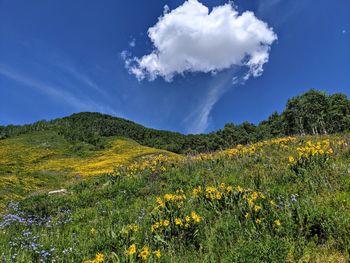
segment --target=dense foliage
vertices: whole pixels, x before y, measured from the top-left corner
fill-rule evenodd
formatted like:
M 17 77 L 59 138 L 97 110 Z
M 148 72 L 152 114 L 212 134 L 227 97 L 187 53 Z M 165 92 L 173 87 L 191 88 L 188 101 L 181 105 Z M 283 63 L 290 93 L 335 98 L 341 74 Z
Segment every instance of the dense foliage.
M 322 134 L 342 132 L 350 129 L 350 102 L 346 96 L 342 94 L 326 95 L 328 94 L 313 89 L 306 93 L 288 100 L 285 110 L 279 115 L 276 111 L 266 120 L 257 125 L 246 122 L 239 125 L 231 124 L 226 124 L 224 128 L 213 133 L 196 135 L 185 135 L 174 132 L 151 129 L 127 120 L 98 113 L 78 113 L 64 118 L 51 121 L 40 121 L 30 125 L 18 126 L 11 125 L 4 127 L 0 127 L 0 138 L 5 138 L 33 131 L 48 130 L 55 130 L 69 140 L 73 142 L 84 142 L 94 145 L 96 149 L 104 148 L 106 144 L 104 138 L 111 136 L 118 136 L 133 139 L 141 144 L 178 153 L 199 152 L 205 152 L 229 148 L 238 144 L 252 143 L 264 139 L 293 135 Z

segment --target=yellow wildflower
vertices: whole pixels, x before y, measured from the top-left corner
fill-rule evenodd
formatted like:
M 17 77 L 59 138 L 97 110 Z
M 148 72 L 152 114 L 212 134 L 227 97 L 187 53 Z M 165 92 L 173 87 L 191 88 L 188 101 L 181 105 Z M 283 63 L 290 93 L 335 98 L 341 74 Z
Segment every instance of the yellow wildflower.
M 95 262 L 98 263 L 102 263 L 104 260 L 104 254 L 100 253 L 97 253 L 96 255 Z
M 154 224 L 151 226 L 151 231 L 154 232 L 160 227 L 160 223 L 158 222 Z
M 247 199 L 248 204 L 251 208 L 252 206 L 253 208 L 254 202 L 250 197 L 249 199 Z
M 180 218 L 176 218 L 175 220 L 175 224 L 178 225 L 180 225 L 181 227 L 182 223 L 182 220 Z
M 256 222 L 255 220 L 256 224 L 261 224 L 262 220 L 258 218 L 257 220 L 256 218 Z
M 252 200 L 255 201 L 258 197 L 258 193 L 257 192 L 253 192 L 251 195 Z
M 165 207 L 165 205 L 163 201 L 159 196 L 158 198 L 157 196 L 156 201 L 158 205 L 158 206 L 163 207 Z
M 275 220 L 274 222 L 277 227 L 281 226 L 281 224 L 280 220 L 276 219 L 278 220 Z
M 212 195 L 215 194 L 216 190 L 216 188 L 212 187 L 207 187 L 206 190 L 206 198 L 210 199 L 214 196 Z
M 195 213 L 197 212 L 192 211 L 191 214 L 191 216 L 194 222 L 195 221 L 197 223 L 198 223 L 203 219 L 197 214 Z
M 257 212 L 261 210 L 261 206 L 257 205 L 254 206 L 254 211 Z
M 168 221 L 170 220 L 164 220 L 162 223 L 163 226 L 166 227 L 168 226 L 170 222 Z
M 136 253 L 136 244 L 132 244 L 128 249 L 125 254 L 128 255 L 132 255 Z
M 145 261 L 149 257 L 150 251 L 148 246 L 144 246 L 140 253 L 138 254 L 138 258 L 139 257 L 143 260 Z
M 294 164 L 295 162 L 295 158 L 293 156 L 289 156 L 288 159 L 289 164 Z
M 221 192 L 216 192 L 215 197 L 218 201 L 219 200 L 223 197 L 222 196 Z
M 174 196 L 171 194 L 166 194 L 165 193 L 164 198 L 166 201 L 170 201 L 174 199 Z
M 161 257 L 161 253 L 159 248 L 158 251 L 157 249 L 154 253 L 157 258 L 160 258 Z
M 194 188 L 192 192 L 194 197 L 197 197 L 202 191 L 200 186 L 196 187 L 198 188 Z

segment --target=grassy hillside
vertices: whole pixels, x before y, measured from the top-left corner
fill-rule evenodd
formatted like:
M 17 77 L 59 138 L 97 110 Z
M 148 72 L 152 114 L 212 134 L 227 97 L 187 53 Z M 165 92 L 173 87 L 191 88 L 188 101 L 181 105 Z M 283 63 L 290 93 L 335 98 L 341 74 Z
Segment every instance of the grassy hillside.
M 332 134 L 350 131 L 350 101 L 345 94 L 337 94 L 329 95 L 321 91 L 311 90 L 301 95 L 289 99 L 284 110 L 280 115 L 276 111 L 266 120 L 257 125 L 247 122 L 237 125 L 230 123 L 226 124 L 223 129 L 208 134 L 188 135 L 168 131 L 151 129 L 128 120 L 99 113 L 82 112 L 63 118 L 47 121 L 40 121 L 32 124 L 20 126 L 9 125 L 5 127 L 0 126 L 0 138 L 7 138 L 35 131 L 52 131 L 62 135 L 72 143 L 83 142 L 92 145 L 97 149 L 105 147 L 106 138 L 117 136 L 131 139 L 143 145 L 182 154 L 216 151 L 230 148 L 238 144 L 245 144 L 278 137 L 311 134 L 315 135 L 322 134 Z
M 18 136 L 0 141 L 0 208 L 9 200 L 14 200 L 22 197 L 28 194 L 42 190 L 54 189 L 59 187 L 63 187 L 83 177 L 111 173 L 116 167 L 136 161 L 141 158 L 145 158 L 162 153 L 171 154 L 164 151 L 148 147 L 142 146 L 133 141 L 114 137 L 109 137 L 106 141 L 106 148 L 98 151 L 91 148 L 91 145 L 83 143 L 73 144 L 65 139 L 53 131 L 43 131 Z
M 6 262 L 206 262 L 348 262 L 350 249 L 350 205 L 349 134 L 342 135 L 275 139 L 214 153 L 191 156 L 155 156 L 150 160 L 140 160 L 136 163 L 120 166 L 112 174 L 90 177 L 69 186 L 67 194 L 50 196 L 45 193 L 28 198 L 18 203 L 10 203 L 0 222 L 0 256 Z M 85 156 L 61 156 L 57 153 L 57 164 L 61 158 L 90 159 L 88 150 Z M 78 170 L 73 164 L 69 170 L 74 175 Z M 46 156 L 36 155 L 37 159 L 43 160 Z M 44 160 L 38 167 L 47 167 Z

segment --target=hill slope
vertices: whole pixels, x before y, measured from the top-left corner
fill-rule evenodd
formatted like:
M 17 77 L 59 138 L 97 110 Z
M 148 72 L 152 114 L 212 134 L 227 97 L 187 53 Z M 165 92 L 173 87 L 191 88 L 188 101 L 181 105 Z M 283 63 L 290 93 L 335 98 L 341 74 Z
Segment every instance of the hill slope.
M 22 135 L 0 141 L 0 208 L 8 200 L 12 200 L 20 198 L 29 193 L 43 189 L 47 190 L 64 186 L 67 183 L 75 180 L 79 180 L 79 177 L 94 176 L 113 172 L 119 165 L 126 165 L 140 159 L 150 157 L 153 155 L 166 154 L 172 154 L 165 151 L 143 146 L 131 140 L 113 137 L 109 137 L 106 141 L 106 148 L 97 151 L 88 144 L 82 143 L 73 145 L 63 137 L 52 131 L 42 131 Z
M 313 89 L 301 95 L 291 98 L 287 103 L 284 111 L 279 115 L 276 111 L 266 120 L 257 125 L 247 122 L 237 125 L 230 123 L 225 125 L 223 129 L 208 134 L 194 135 L 184 135 L 180 133 L 151 129 L 127 120 L 98 113 L 78 113 L 67 117 L 46 122 L 42 121 L 29 125 L 0 127 L 0 138 L 6 138 L 35 131 L 45 131 L 50 130 L 62 135 L 72 143 L 83 142 L 88 143 L 99 149 L 105 147 L 105 139 L 111 136 L 117 136 L 131 139 L 143 145 L 179 153 L 191 153 L 206 152 L 230 148 L 238 144 L 253 143 L 265 139 L 294 135 L 317 134 L 329 134 L 342 132 L 350 130 L 350 102 L 345 94 L 326 95 L 328 94 Z
M 11 203 L 1 221 L 0 250 L 5 261 L 28 262 L 83 262 L 135 262 L 139 261 L 158 262 L 348 262 L 350 247 L 350 215 L 349 134 L 333 136 L 290 137 L 264 141 L 219 152 L 185 157 L 178 156 L 162 157 L 157 156 L 149 161 L 120 167 L 113 175 L 92 177 L 69 187 L 69 194 L 56 196 L 44 194 L 31 197 L 17 204 Z
M 257 126 L 246 122 L 240 125 L 227 124 L 222 130 L 208 134 L 188 135 L 146 128 L 130 121 L 98 113 L 81 113 L 47 122 L 43 121 L 28 125 L 0 127 L 0 209 L 4 208 L 0 220 L 0 260 L 7 262 L 109 262 L 160 261 L 171 262 L 349 262 L 350 208 L 349 135 L 343 133 L 350 129 L 350 101 L 342 94 L 329 95 L 313 90 L 288 101 L 285 111 L 280 114 L 275 113 Z M 66 187 L 69 191 L 60 195 L 48 195 L 48 190 Z M 304 135 L 299 137 L 285 137 L 291 134 Z M 343 135 L 324 135 L 339 132 Z M 20 200 L 29 197 L 17 203 L 7 201 Z M 172 152 L 192 154 L 178 155 Z

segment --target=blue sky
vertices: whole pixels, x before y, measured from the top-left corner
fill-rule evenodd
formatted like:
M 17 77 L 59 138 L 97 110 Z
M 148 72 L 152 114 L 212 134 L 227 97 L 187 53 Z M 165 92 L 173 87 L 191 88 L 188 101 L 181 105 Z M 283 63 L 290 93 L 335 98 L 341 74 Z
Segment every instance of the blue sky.
M 185 1 L 159 0 L 137 1 L 47 0 L 0 0 L 0 125 L 30 123 L 38 120 L 62 117 L 79 111 L 97 111 L 126 118 L 150 127 L 189 133 L 206 132 L 219 129 L 227 122 L 241 123 L 245 120 L 256 123 L 266 118 L 274 111 L 282 111 L 287 99 L 313 88 L 331 93 L 340 92 L 350 95 L 350 0 L 331 1 L 293 0 L 234 0 L 235 9 L 241 14 L 250 9 L 257 20 L 266 22 L 278 38 L 269 44 L 269 61 L 263 65 L 263 70 L 259 76 L 235 83 L 234 78 L 243 78 L 246 68 L 234 66 L 213 72 L 188 72 L 173 75 L 170 82 L 160 75 L 154 80 L 147 78 L 140 80 L 130 73 L 121 54 L 124 50 L 132 57 L 141 58 L 154 50 L 153 44 L 147 35 L 147 30 L 155 25 L 167 5 L 171 11 L 182 5 Z M 227 1 L 200 1 L 210 9 L 224 5 Z

